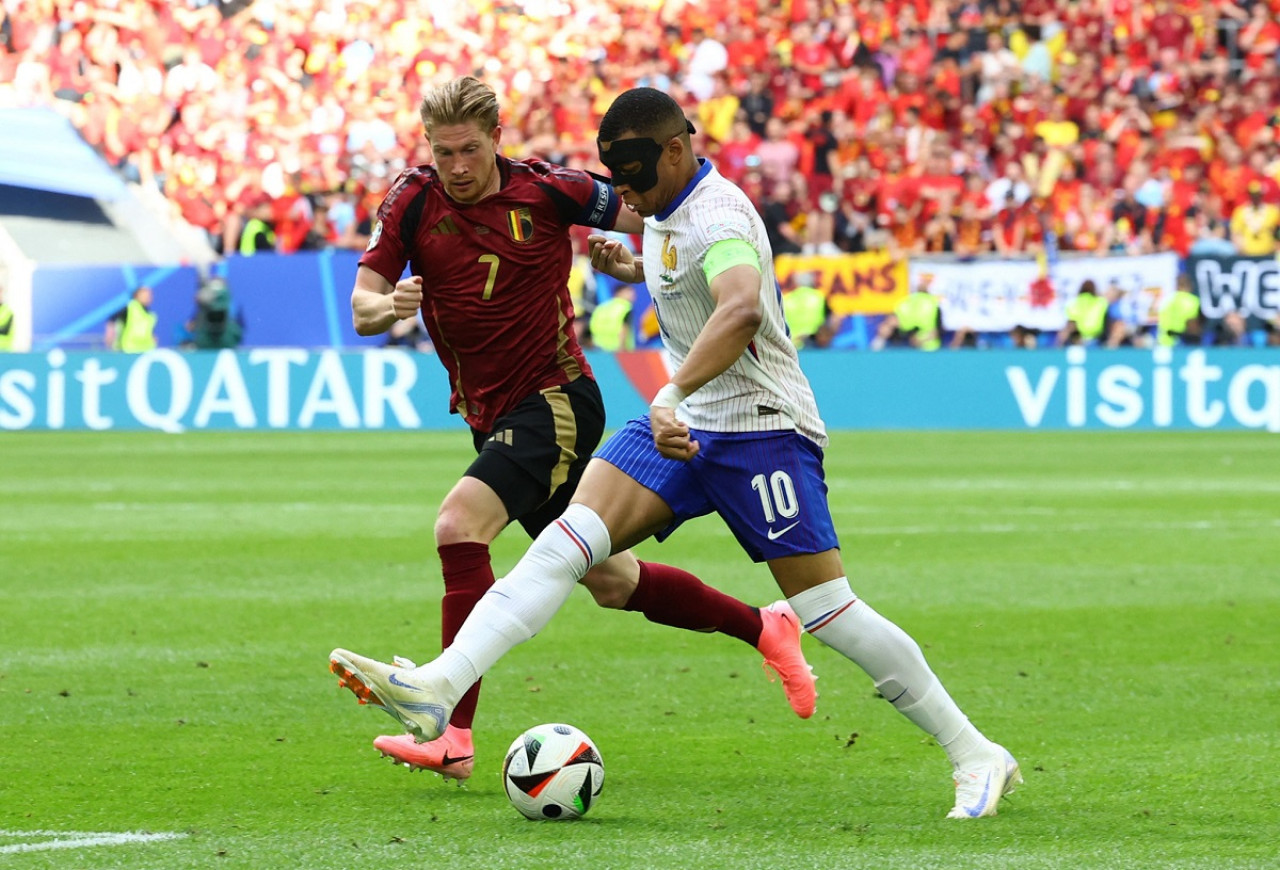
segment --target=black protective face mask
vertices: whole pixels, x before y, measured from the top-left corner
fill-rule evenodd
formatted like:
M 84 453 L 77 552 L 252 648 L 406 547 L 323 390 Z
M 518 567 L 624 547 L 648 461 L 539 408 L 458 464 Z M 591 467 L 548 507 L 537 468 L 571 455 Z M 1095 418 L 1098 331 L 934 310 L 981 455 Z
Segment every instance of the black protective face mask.
M 609 151 L 604 151 L 601 138 L 596 140 L 600 162 L 610 170 L 612 185 L 627 184 L 635 193 L 644 193 L 656 186 L 658 179 L 658 162 L 667 146 L 645 136 L 612 141 Z M 630 174 L 621 172 L 619 167 L 632 163 L 640 163 L 640 169 Z M 690 135 L 697 133 L 694 125 L 686 119 L 685 128 Z
M 658 162 L 665 149 L 663 145 L 649 138 L 629 138 L 614 141 L 607 152 L 602 148 L 599 138 L 597 142 L 600 162 L 610 170 L 612 186 L 627 184 L 635 193 L 643 193 L 653 188 L 658 183 Z M 640 169 L 632 173 L 623 173 L 620 167 L 633 163 L 640 163 Z

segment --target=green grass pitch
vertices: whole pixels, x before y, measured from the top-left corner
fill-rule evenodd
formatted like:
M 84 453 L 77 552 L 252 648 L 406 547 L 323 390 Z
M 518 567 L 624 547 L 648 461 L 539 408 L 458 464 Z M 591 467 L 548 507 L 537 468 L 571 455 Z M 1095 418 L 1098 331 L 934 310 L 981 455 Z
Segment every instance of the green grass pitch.
M 0 440 L 0 866 L 7 868 L 697 868 L 1255 868 L 1280 866 L 1276 777 L 1280 746 L 1280 440 L 1258 433 L 836 433 L 826 456 L 832 502 L 853 589 L 919 640 L 934 668 L 975 723 L 1018 755 L 1028 781 L 993 820 L 944 821 L 952 795 L 945 756 L 874 694 L 869 678 L 815 641 L 804 640 L 822 694 L 813 720 L 796 720 L 751 650 L 728 638 L 675 631 L 595 607 L 581 589 L 541 636 L 515 650 L 487 677 L 476 733 L 480 761 L 464 789 L 381 761 L 369 743 L 393 721 L 356 704 L 325 669 L 332 646 L 429 659 L 438 649 L 439 570 L 431 534 L 436 505 L 469 459 L 467 436 L 459 433 L 199 434 L 7 433 Z M 605 791 L 587 818 L 575 823 L 528 823 L 507 804 L 498 778 L 502 751 L 520 730 L 545 721 L 570 721 L 594 737 L 606 761 Z M 703 519 L 640 555 L 688 567 L 715 585 L 759 605 L 778 596 L 765 569 L 748 562 L 716 518 Z M 513 528 L 493 548 L 500 574 L 528 542 Z M 121 842 L 123 833 L 180 834 L 172 840 Z

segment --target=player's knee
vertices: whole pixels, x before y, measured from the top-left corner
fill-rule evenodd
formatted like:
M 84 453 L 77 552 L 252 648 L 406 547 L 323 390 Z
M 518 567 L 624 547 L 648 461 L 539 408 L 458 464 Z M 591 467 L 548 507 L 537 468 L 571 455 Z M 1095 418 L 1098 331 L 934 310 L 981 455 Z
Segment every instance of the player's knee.
M 460 543 L 478 541 L 489 542 L 483 533 L 483 524 L 468 512 L 451 508 L 446 505 L 441 508 L 437 516 L 434 528 L 434 533 L 437 547 Z

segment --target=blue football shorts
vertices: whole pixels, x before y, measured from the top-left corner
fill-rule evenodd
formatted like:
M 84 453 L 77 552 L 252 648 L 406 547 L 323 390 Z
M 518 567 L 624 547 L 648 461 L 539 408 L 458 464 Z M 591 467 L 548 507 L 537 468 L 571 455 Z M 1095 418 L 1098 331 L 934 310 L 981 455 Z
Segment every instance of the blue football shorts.
M 714 512 L 720 515 L 745 551 L 755 562 L 790 556 L 822 552 L 839 546 L 828 505 L 821 447 L 794 431 L 727 433 L 690 430 L 701 449 L 688 463 L 663 457 L 654 445 L 648 415 L 631 420 L 599 449 L 595 456 L 612 464 L 663 499 L 676 516 L 673 522 L 656 537 L 662 542 L 685 521 Z

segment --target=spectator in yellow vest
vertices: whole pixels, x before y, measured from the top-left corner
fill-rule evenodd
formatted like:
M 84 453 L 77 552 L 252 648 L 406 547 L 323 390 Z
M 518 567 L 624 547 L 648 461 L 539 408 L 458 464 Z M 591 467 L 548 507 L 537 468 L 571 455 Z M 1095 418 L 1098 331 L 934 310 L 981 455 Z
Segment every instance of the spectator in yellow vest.
M 1065 311 L 1067 322 L 1059 333 L 1058 344 L 1062 346 L 1077 344 L 1093 345 L 1102 341 L 1107 332 L 1109 301 L 1098 294 L 1095 282 L 1087 278 L 1081 285 L 1076 297 L 1068 304 Z
M 635 297 L 635 291 L 632 285 L 621 284 L 617 287 L 609 299 L 597 305 L 590 316 L 589 327 L 590 336 L 594 346 L 600 349 L 612 352 L 623 350 L 633 350 L 635 346 L 632 324 L 632 314 Z
M 830 338 L 823 333 L 828 317 L 826 295 L 813 285 L 813 276 L 808 273 L 798 273 L 795 277 L 795 287 L 783 294 L 782 301 L 784 316 L 792 342 L 798 348 L 806 346 L 822 346 Z
M 128 304 L 113 315 L 107 322 L 104 337 L 104 341 L 107 347 L 127 353 L 140 353 L 154 349 L 156 345 L 155 332 L 156 316 L 151 310 L 153 295 L 152 289 L 144 285 L 135 289 Z
M 878 327 L 877 334 L 871 345 L 872 350 L 882 350 L 886 345 L 904 345 L 927 351 L 935 351 L 941 347 L 942 326 L 939 299 L 931 293 L 932 275 L 924 274 L 914 292 L 897 304 L 893 313 L 887 315 Z
M 0 352 L 8 352 L 13 350 L 15 327 L 13 310 L 5 300 L 4 284 L 0 283 Z
M 1157 325 L 1157 341 L 1160 346 L 1175 346 L 1182 343 L 1191 344 L 1198 344 L 1201 334 L 1201 312 L 1200 299 L 1186 274 L 1179 277 L 1177 292 L 1159 309 Z
M 241 233 L 238 249 L 241 255 L 249 256 L 261 252 L 273 252 L 277 241 L 272 222 L 272 201 L 264 195 L 253 204 Z

